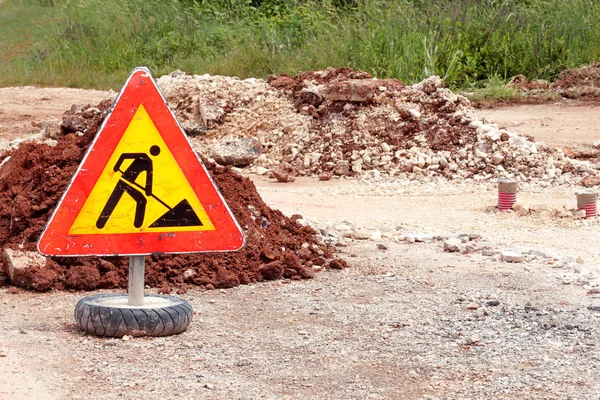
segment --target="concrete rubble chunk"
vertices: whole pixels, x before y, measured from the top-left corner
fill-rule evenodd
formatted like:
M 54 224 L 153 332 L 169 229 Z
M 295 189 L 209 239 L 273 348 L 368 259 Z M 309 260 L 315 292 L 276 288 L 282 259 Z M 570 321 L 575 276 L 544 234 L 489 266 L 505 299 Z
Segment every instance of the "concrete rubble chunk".
M 37 252 L 31 251 L 14 250 L 9 248 L 5 248 L 3 254 L 3 260 L 8 272 L 9 278 L 13 283 L 18 280 L 20 276 L 23 276 L 28 268 L 44 268 L 46 263 L 46 258 Z
M 317 164 L 321 158 L 323 154 L 319 152 L 314 152 L 310 154 L 311 162 L 312 165 Z
M 77 110 L 82 108 L 82 105 L 78 104 L 73 104 L 71 108 L 71 113 L 66 112 L 63 116 L 61 128 L 74 132 L 83 132 L 89 127 L 90 121 L 82 116 L 75 113 Z
M 491 131 L 486 132 L 485 136 L 487 140 L 493 141 L 497 141 L 500 140 L 500 134 L 498 131 L 494 130 L 489 130 Z
M 364 102 L 373 100 L 376 93 L 378 93 L 381 82 L 378 80 L 356 79 L 352 79 L 344 82 L 333 82 L 320 91 L 325 99 L 331 101 L 345 101 Z
M 382 235 L 381 231 L 375 231 L 371 233 L 370 240 L 375 241 L 383 240 L 382 239 Z
M 492 156 L 492 162 L 494 165 L 498 165 L 500 164 L 504 161 L 504 157 L 501 153 L 497 152 L 494 152 Z
M 586 216 L 586 211 L 584 210 L 578 210 L 573 212 L 573 216 L 576 217 L 581 218 L 585 218 Z
M 415 233 L 413 234 L 409 234 L 405 235 L 405 240 L 411 242 L 429 242 L 433 240 L 433 236 L 423 233 Z
M 183 129 L 188 136 L 195 136 L 205 134 L 208 130 L 201 124 L 188 121 L 184 121 L 180 123 L 180 124 Z
M 259 166 L 256 169 L 256 174 L 260 175 L 264 175 L 269 172 L 269 169 Z
M 214 104 L 210 104 L 206 103 L 198 102 L 198 108 L 202 123 L 205 128 L 213 128 L 217 123 L 221 121 L 225 113 L 224 109 Z
M 525 261 L 525 257 L 520 253 L 513 251 L 503 251 L 499 254 L 501 254 L 501 260 L 505 262 L 514 263 L 521 263 Z
M 469 242 L 470 239 L 468 234 L 461 234 L 456 237 L 463 243 L 465 243 Z
M 263 153 L 263 148 L 260 142 L 251 138 L 237 138 L 227 141 L 223 141 L 216 143 L 209 147 L 208 156 L 213 159 L 218 163 L 222 165 L 233 166 L 245 166 L 251 164 Z
M 275 178 L 280 182 L 292 182 L 296 180 L 297 170 L 293 166 L 287 163 L 283 162 L 276 167 L 272 169 L 272 173 Z
M 11 156 L 7 156 L 7 157 L 3 159 L 0 163 L 0 168 L 8 162 L 11 158 Z
M 357 160 L 357 161 L 353 163 L 351 168 L 353 172 L 360 172 L 362 171 L 362 167 L 363 165 L 362 160 Z
M 523 216 L 527 216 L 530 212 L 529 207 L 517 202 L 512 207 L 513 210 L 519 215 Z
M 61 131 L 60 127 L 61 121 L 54 117 L 50 117 L 39 124 L 40 126 L 40 134 L 44 137 L 49 138 L 56 139 L 61 135 Z M 99 113 L 100 113 L 98 109 L 94 108 Z
M 450 238 L 446 240 L 445 240 L 443 245 L 444 251 L 449 252 L 460 252 L 462 247 L 462 240 L 457 238 Z
M 422 118 L 421 117 L 422 113 L 415 109 L 409 109 L 409 112 L 412 117 L 416 119 Z
M 416 85 L 415 86 L 421 89 L 425 94 L 431 94 L 435 92 L 439 89 L 444 87 L 444 81 L 438 76 L 430 76 L 422 81 L 422 82 Z
M 343 160 L 338 162 L 335 166 L 334 171 L 333 171 L 335 175 L 340 175 L 338 176 L 346 175 L 350 172 L 350 167 L 347 161 Z
M 191 269 L 187 269 L 183 272 L 183 276 L 184 280 L 191 280 L 196 274 L 197 273 L 193 270 Z
M 475 152 L 475 156 L 479 158 L 483 158 L 487 157 L 487 153 L 479 149 L 476 149 Z

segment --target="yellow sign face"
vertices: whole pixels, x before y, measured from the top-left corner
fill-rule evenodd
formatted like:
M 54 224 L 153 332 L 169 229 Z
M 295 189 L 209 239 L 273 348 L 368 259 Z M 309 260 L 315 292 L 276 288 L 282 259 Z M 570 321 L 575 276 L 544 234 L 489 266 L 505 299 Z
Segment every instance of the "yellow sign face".
M 96 183 L 68 232 L 69 235 L 104 234 L 117 234 L 147 232 L 175 232 L 216 230 L 214 226 L 187 179 L 142 104 L 140 105 Z

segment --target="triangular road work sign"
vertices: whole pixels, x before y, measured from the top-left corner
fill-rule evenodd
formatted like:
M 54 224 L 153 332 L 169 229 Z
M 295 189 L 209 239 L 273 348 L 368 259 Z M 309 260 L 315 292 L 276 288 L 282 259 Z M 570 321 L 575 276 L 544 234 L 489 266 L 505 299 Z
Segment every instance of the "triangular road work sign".
M 183 253 L 237 250 L 243 246 L 245 238 L 236 220 L 191 145 L 159 90 L 148 69 L 136 68 L 126 82 L 54 212 L 38 243 L 38 249 L 43 255 L 62 256 L 106 255 L 142 255 L 160 253 Z

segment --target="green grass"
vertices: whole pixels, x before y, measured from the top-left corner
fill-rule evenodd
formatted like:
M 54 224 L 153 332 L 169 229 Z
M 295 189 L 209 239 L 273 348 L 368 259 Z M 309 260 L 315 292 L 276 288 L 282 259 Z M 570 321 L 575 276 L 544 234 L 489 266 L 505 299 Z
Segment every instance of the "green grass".
M 194 73 L 222 74 L 243 77 L 263 77 L 284 72 L 292 74 L 304 70 L 349 66 L 367 71 L 378 77 L 394 77 L 411 84 L 433 74 L 441 75 L 452 88 L 493 87 L 517 74 L 523 74 L 532 79 L 552 79 L 564 68 L 578 66 L 600 58 L 600 2 L 584 0 L 307 0 L 4 0 L 0 5 L 0 85 L 53 85 L 118 89 L 134 66 L 149 66 L 157 76 L 178 69 Z M 488 90 L 489 94 L 504 95 L 501 91 Z
M 60 21 L 60 9 L 46 6 L 35 0 L 24 0 L 22 1 L 4 1 L 0 3 L 0 61 L 0 85 L 17 84 L 24 84 L 29 81 L 23 79 L 19 79 L 19 75 L 25 72 L 26 68 L 36 57 L 41 58 L 46 57 L 42 49 L 47 47 L 48 33 L 47 26 Z
M 470 91 L 462 93 L 472 101 L 478 102 L 487 99 L 502 100 L 517 100 L 523 97 L 523 94 L 516 87 L 508 85 L 508 83 L 497 75 L 494 75 L 483 81 L 480 85 L 474 84 Z

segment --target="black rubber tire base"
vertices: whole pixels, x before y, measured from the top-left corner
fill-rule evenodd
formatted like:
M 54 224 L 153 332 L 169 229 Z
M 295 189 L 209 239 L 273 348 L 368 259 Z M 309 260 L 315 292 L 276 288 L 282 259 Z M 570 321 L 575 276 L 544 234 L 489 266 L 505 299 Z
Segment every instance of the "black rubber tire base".
M 101 294 L 86 297 L 80 300 L 76 306 L 74 315 L 78 328 L 93 335 L 119 338 L 125 335 L 140 336 L 166 336 L 180 333 L 186 330 L 192 320 L 193 312 L 191 305 L 186 301 L 176 297 L 151 294 L 145 296 L 148 306 L 138 307 L 120 306 L 127 303 L 128 294 Z M 112 305 L 117 301 L 119 305 Z M 152 305 L 153 302 L 159 305 Z

